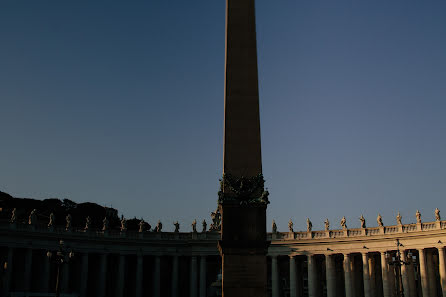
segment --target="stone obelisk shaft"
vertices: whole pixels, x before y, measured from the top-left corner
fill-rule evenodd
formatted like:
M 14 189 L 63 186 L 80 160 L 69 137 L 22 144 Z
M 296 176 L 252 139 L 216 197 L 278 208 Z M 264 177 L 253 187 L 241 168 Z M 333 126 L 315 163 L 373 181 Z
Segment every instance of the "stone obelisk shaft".
M 222 215 L 221 236 L 219 247 L 222 258 L 222 289 L 223 297 L 266 297 L 267 273 L 266 254 L 267 250 L 266 235 L 266 206 L 268 202 L 268 194 L 264 189 L 262 171 L 259 108 L 258 75 L 257 62 L 255 12 L 255 0 L 226 0 L 226 55 L 225 88 L 224 147 L 224 164 L 222 184 L 219 194 L 219 209 Z

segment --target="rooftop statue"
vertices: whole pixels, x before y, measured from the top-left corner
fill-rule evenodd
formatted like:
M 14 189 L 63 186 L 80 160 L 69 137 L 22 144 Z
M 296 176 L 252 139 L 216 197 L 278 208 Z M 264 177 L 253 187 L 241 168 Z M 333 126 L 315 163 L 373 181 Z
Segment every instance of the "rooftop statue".
M 52 212 L 49 217 L 49 220 L 48 227 L 53 227 L 55 224 L 55 216 L 53 212 Z
M 272 223 L 272 233 L 277 233 L 277 226 L 275 222 L 275 220 L 273 220 Z
M 288 223 L 289 232 L 294 232 L 293 227 L 293 223 L 291 219 L 290 220 Z
M 177 220 L 175 223 L 173 223 L 175 227 L 175 228 L 174 232 L 177 233 L 179 232 L 180 225 Z
M 67 214 L 66 219 L 66 229 L 67 231 L 71 230 L 72 224 L 72 219 L 71 214 Z
M 340 224 L 342 228 L 342 229 L 346 230 L 347 228 L 346 219 L 344 215 L 340 222 Z
M 307 225 L 307 232 L 311 232 L 312 230 L 312 223 L 308 217 L 306 221 Z
M 196 219 L 195 218 L 191 225 L 192 227 L 192 232 L 197 233 L 196 225 L 197 225 Z
M 12 211 L 11 217 L 10 219 L 10 223 L 16 223 L 17 219 L 17 217 L 16 213 L 17 209 L 15 207 Z
M 383 225 L 382 216 L 379 214 L 378 213 L 377 222 L 379 227 L 383 227 Z
M 400 213 L 399 211 L 396 217 L 396 220 L 398 225 L 402 225 L 402 217 Z
M 421 223 L 422 222 L 421 219 L 421 214 L 418 209 L 416 212 L 416 215 L 417 223 Z
M 139 223 L 139 228 L 138 232 L 141 233 L 145 232 L 144 231 L 144 221 L 142 217 Z
M 155 232 L 162 232 L 162 224 L 160 220 L 159 220 L 155 228 Z
M 86 221 L 85 225 L 84 230 L 86 230 L 86 231 L 90 229 L 91 221 L 91 220 L 90 216 L 88 216 L 86 217 Z
M 436 221 L 441 221 L 440 212 L 440 211 L 437 207 L 435 210 L 435 215 Z
M 330 229 L 330 224 L 328 218 L 326 218 L 326 220 L 324 222 L 325 227 L 325 231 L 329 231 Z
M 207 223 L 205 219 L 204 219 L 202 223 L 202 233 L 205 233 L 207 230 Z
M 121 229 L 120 227 L 121 232 L 123 232 L 127 231 L 127 224 L 126 220 L 122 215 L 121 220 Z
M 109 227 L 109 222 L 106 216 L 105 218 L 104 216 L 103 223 L 102 231 L 107 231 Z
M 37 222 L 37 216 L 36 214 L 37 210 L 35 209 L 33 209 L 30 214 L 29 217 L 28 224 L 31 225 L 35 225 Z
M 366 221 L 364 217 L 363 216 L 362 214 L 361 217 L 359 219 L 361 224 L 361 228 L 366 228 Z

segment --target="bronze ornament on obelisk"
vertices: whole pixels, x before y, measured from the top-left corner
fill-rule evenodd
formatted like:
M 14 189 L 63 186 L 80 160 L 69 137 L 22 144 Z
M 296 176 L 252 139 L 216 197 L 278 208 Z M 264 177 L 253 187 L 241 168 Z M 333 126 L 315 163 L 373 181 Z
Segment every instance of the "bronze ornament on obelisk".
M 268 245 L 266 239 L 266 209 L 268 202 L 268 193 L 264 188 L 264 181 L 262 173 L 259 104 L 256 34 L 255 11 L 255 0 L 226 0 L 226 42 L 225 87 L 224 136 L 224 163 L 218 203 L 221 216 L 221 239 L 219 243 L 219 248 L 222 259 L 222 293 L 224 297 L 266 297 L 267 273 L 266 253 Z

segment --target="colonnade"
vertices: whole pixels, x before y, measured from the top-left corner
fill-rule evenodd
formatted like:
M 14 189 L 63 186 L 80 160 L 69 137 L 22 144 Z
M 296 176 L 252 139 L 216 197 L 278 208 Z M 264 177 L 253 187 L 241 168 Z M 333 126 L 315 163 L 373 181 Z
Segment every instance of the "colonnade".
M 396 251 L 364 251 L 351 253 L 297 254 L 288 255 L 289 261 L 289 297 L 320 297 L 324 296 L 331 297 L 393 297 L 397 296 L 397 281 L 394 272 L 398 272 L 392 264 L 392 256 L 396 255 Z M 422 248 L 407 250 L 401 250 L 401 260 L 407 264 L 401 266 L 401 280 L 404 290 L 404 297 L 446 297 L 446 280 L 445 251 L 444 246 L 432 248 Z M 280 292 L 284 290 L 283 283 L 279 278 L 280 274 L 278 260 L 281 255 L 271 255 L 271 287 L 272 297 L 288 296 L 288 293 Z M 343 275 L 338 275 L 336 267 L 342 267 Z M 304 277 L 307 281 L 306 291 L 302 287 Z M 410 260 L 408 256 L 409 251 L 415 256 Z M 307 269 L 303 269 L 305 262 Z

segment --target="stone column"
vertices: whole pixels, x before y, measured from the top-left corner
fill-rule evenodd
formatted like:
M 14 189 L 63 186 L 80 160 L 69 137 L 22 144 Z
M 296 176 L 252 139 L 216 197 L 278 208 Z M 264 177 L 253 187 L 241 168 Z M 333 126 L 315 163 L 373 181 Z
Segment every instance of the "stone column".
M 80 278 L 81 276 L 80 285 L 80 296 L 87 296 L 88 280 L 88 270 L 89 272 L 88 265 L 89 259 L 88 257 L 88 253 L 83 253 L 81 257 L 81 273 Z
M 438 248 L 439 262 L 439 266 L 440 282 L 442 287 L 442 291 L 443 297 L 446 297 L 446 271 L 445 258 L 444 247 L 440 247 Z
M 153 278 L 154 282 L 153 287 L 153 291 L 154 297 L 160 297 L 161 294 L 160 289 L 161 291 L 160 285 L 161 287 L 161 258 L 160 256 L 156 256 L 155 259 L 154 276 Z
M 197 258 L 196 256 L 192 256 L 191 258 L 190 273 L 190 297 L 197 297 Z
M 334 260 L 332 255 L 325 255 L 326 268 L 326 272 L 327 292 L 327 297 L 335 297 L 336 295 L 336 280 L 334 264 Z
M 42 252 L 43 261 L 42 266 L 42 283 L 41 288 L 43 292 L 49 292 L 49 283 L 50 265 L 50 261 L 47 256 L 46 254 L 46 250 Z
M 69 265 L 71 264 L 66 263 L 61 266 L 61 273 L 60 278 L 61 276 L 61 281 L 60 288 L 62 293 L 69 293 L 69 286 L 70 274 Z
M 409 277 L 409 269 L 408 265 L 402 265 L 401 268 L 401 275 L 403 284 L 404 294 L 406 296 L 410 296 L 411 292 L 410 294 Z M 401 260 L 405 262 L 408 262 L 406 257 L 406 253 L 405 251 L 401 251 Z
M 8 296 L 9 294 L 10 286 L 12 277 L 13 259 L 14 249 L 11 247 L 8 248 L 7 263 L 7 268 L 5 272 L 5 275 L 3 279 L 3 284 L 2 288 L 3 296 Z
M 30 292 L 31 288 L 31 280 L 32 274 L 31 276 L 32 270 L 32 249 L 30 248 L 25 251 L 25 258 L 24 277 L 24 282 L 23 291 L 26 292 Z
M 118 272 L 117 281 L 117 289 L 116 296 L 118 297 L 122 297 L 124 296 L 125 280 L 125 255 L 120 255 L 119 258 L 118 269 L 117 274 Z
M 296 270 L 296 257 L 294 256 L 290 256 L 289 268 L 290 278 L 290 297 L 297 297 L 297 288 L 296 283 L 297 279 Z
M 388 269 L 387 265 L 387 261 L 385 252 L 381 252 L 381 263 L 382 273 L 383 291 L 383 296 L 385 297 L 389 297 L 391 296 L 390 292 L 389 281 L 388 277 L 389 277 Z
M 345 291 L 346 297 L 354 297 L 352 287 L 351 268 L 351 258 L 350 254 L 344 254 L 344 273 L 345 287 Z
M 430 297 L 429 295 L 430 291 L 429 293 L 428 277 L 426 267 L 425 253 L 424 249 L 419 249 L 419 254 L 420 274 L 422 291 L 423 297 Z
M 316 271 L 315 266 L 315 262 L 314 255 L 308 255 L 308 287 L 309 297 L 316 297 L 315 278 L 315 273 Z M 274 294 L 273 297 L 275 297 Z
M 435 295 L 436 297 L 436 277 L 434 267 L 433 255 L 431 250 L 427 250 L 426 253 L 426 267 L 428 276 L 429 288 L 430 296 L 434 297 Z
M 171 287 L 172 297 L 178 297 L 178 286 L 179 268 L 179 257 L 176 255 L 174 255 L 172 261 L 172 272 Z
M 142 280 L 143 272 L 143 255 L 138 253 L 137 255 L 136 268 L 135 290 L 135 296 L 138 297 L 142 297 L 143 289 L 142 284 L 143 278 Z
M 206 263 L 206 256 L 201 256 L 200 259 L 200 272 L 199 291 L 199 297 L 206 297 L 206 288 L 207 290 L 206 281 L 207 266 Z
M 272 297 L 279 297 L 279 281 L 277 256 L 276 255 L 272 255 L 274 256 L 271 256 L 271 273 L 272 273 L 271 277 L 272 293 Z
M 411 263 L 406 269 L 407 273 L 408 271 L 409 283 L 409 289 L 410 295 L 407 297 L 418 297 L 417 294 L 418 296 L 416 285 L 415 273 L 415 269 L 413 259 L 409 259 L 407 260 Z
M 365 253 L 362 253 L 363 274 L 364 288 L 364 297 L 371 297 L 370 286 L 370 274 L 368 262 L 368 254 L 364 252 Z
M 106 295 L 106 285 L 107 265 L 107 254 L 101 254 L 100 257 L 100 261 L 99 266 L 100 268 L 98 278 L 98 294 L 97 296 L 101 297 L 105 297 Z

